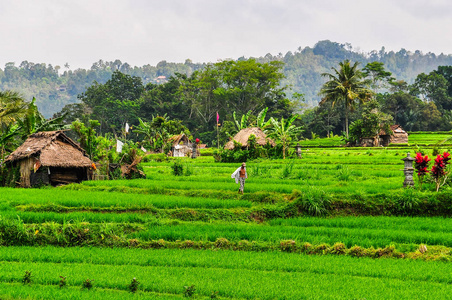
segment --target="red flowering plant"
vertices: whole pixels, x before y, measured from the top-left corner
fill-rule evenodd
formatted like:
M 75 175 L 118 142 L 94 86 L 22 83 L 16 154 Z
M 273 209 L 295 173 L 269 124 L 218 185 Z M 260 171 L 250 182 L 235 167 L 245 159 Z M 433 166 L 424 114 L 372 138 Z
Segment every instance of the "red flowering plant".
M 196 144 L 199 144 L 200 143 L 200 139 L 198 138 L 196 138 L 195 141 Z
M 436 186 L 436 191 L 438 191 L 441 186 L 444 185 L 448 177 L 449 173 L 447 169 L 447 167 L 451 158 L 449 153 L 444 151 L 443 155 L 437 155 L 436 160 L 435 158 L 434 164 L 431 170 L 431 175 L 435 182 Z
M 429 171 L 427 168 L 428 168 L 428 164 L 431 159 L 426 155 L 424 156 L 422 156 L 422 154 L 418 152 L 416 155 L 415 160 L 415 169 L 416 169 L 419 181 L 419 188 L 423 187 L 422 186 L 423 181 L 424 177 Z

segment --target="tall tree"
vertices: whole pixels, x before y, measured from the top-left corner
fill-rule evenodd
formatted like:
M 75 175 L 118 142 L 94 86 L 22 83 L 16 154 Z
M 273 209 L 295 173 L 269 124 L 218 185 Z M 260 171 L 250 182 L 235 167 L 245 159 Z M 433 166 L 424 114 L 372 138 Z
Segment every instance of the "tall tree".
M 214 125 L 216 113 L 222 110 L 225 104 L 221 97 L 217 92 L 217 90 L 221 85 L 218 69 L 216 65 L 209 65 L 204 69 L 199 71 L 195 71 L 190 77 L 186 78 L 179 77 L 181 79 L 181 84 L 179 90 L 179 94 L 186 106 L 190 107 L 189 117 L 198 119 L 200 125 L 197 125 L 205 130 L 209 130 L 212 125 Z
M 261 64 L 252 59 L 247 60 L 231 61 L 225 61 L 215 64 L 219 71 L 222 85 L 216 89 L 216 93 L 222 96 L 228 106 L 229 110 L 233 110 L 244 115 L 249 110 L 254 111 L 263 109 L 267 106 L 271 112 L 281 96 L 284 98 L 285 94 L 286 86 L 280 86 L 280 83 L 284 76 L 282 72 L 283 63 L 279 61 L 275 61 Z
M 344 61 L 339 63 L 340 69 L 332 68 L 333 72 L 332 74 L 328 73 L 324 73 L 321 75 L 328 78 L 328 80 L 322 87 L 319 94 L 323 97 L 321 102 L 331 102 L 333 106 L 337 103 L 344 104 L 346 137 L 348 138 L 348 124 L 349 112 L 353 111 L 357 102 L 363 102 L 371 99 L 373 92 L 368 88 L 370 81 L 363 78 L 366 76 L 358 67 L 359 63 L 355 62 L 353 66 L 349 60 Z
M 411 94 L 419 97 L 423 100 L 429 102 L 434 102 L 438 109 L 443 110 L 448 110 L 452 109 L 452 97 L 448 95 L 449 82 L 445 79 L 443 75 L 435 71 L 431 71 L 428 75 L 424 73 L 419 74 L 416 79 L 414 83 L 411 87 Z
M 363 68 L 363 72 L 365 76 L 370 78 L 371 82 L 371 86 L 373 89 L 375 94 L 382 88 L 386 87 L 388 84 L 393 83 L 391 82 L 395 80 L 395 78 L 391 77 L 392 73 L 388 71 L 386 71 L 384 67 L 384 63 L 376 61 L 369 63 Z
M 112 75 L 111 79 L 104 84 L 100 84 L 96 82 L 83 93 L 78 96 L 81 101 L 89 107 L 92 112 L 89 118 L 95 119 L 100 121 L 100 133 L 110 131 L 115 133 L 123 128 L 126 122 L 136 122 L 139 108 L 139 99 L 144 89 L 141 78 L 124 74 L 116 70 Z

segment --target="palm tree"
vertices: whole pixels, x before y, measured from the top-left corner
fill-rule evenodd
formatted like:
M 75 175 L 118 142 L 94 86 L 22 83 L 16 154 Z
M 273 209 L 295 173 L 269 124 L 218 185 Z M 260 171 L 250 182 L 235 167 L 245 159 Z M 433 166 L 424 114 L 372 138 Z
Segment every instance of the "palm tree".
M 0 91 L 0 130 L 3 131 L 9 126 L 15 123 L 18 119 L 22 118 L 25 114 L 27 109 L 27 104 L 23 98 L 16 92 L 7 90 L 5 91 Z
M 283 159 L 285 159 L 285 152 L 290 143 L 291 139 L 298 133 L 302 130 L 301 128 L 291 124 L 297 119 L 298 115 L 296 115 L 286 120 L 282 117 L 280 121 L 273 119 L 275 118 L 270 118 L 270 123 L 271 121 L 272 126 L 265 131 L 272 137 L 280 141 L 283 147 Z
M 349 112 L 354 110 L 356 102 L 363 102 L 370 99 L 372 96 L 372 91 L 368 88 L 370 81 L 365 79 L 365 76 L 362 71 L 357 68 L 359 63 L 355 62 L 352 66 L 350 60 L 345 60 L 339 63 L 340 69 L 332 68 L 334 74 L 324 73 L 321 75 L 329 79 L 322 87 L 319 94 L 323 97 L 321 102 L 331 102 L 333 107 L 337 103 L 343 103 L 345 110 L 345 122 L 346 136 L 348 139 L 348 120 Z

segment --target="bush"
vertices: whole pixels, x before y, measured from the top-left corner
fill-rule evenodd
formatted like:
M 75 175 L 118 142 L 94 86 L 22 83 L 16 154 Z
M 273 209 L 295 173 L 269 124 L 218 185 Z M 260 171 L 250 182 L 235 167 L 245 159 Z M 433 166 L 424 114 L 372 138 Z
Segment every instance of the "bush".
M 17 167 L 13 167 L 10 165 L 8 165 L 0 163 L 0 184 L 1 186 L 10 187 L 16 187 L 17 184 L 20 180 L 20 168 L 18 165 Z
M 87 279 L 83 281 L 82 285 L 82 289 L 86 289 L 90 290 L 93 286 L 93 280 L 91 279 Z
M 32 276 L 31 271 L 25 271 L 25 273 L 22 279 L 22 283 L 25 285 L 26 284 L 30 284 L 31 282 L 31 278 Z
M 336 243 L 331 247 L 330 252 L 330 253 L 338 255 L 345 255 L 347 251 L 345 244 L 341 243 Z
M 128 287 L 130 292 L 133 293 L 135 293 L 138 289 L 140 282 L 135 278 L 134 277 Z
M 296 249 L 296 242 L 293 240 L 284 240 L 280 242 L 280 247 L 281 251 L 288 252 L 294 252 Z
M 187 297 L 192 297 L 194 295 L 195 291 L 196 290 L 195 285 L 190 285 L 192 286 L 184 286 L 184 296 Z
M 292 172 L 294 165 L 294 160 L 291 160 L 290 162 L 284 165 L 282 173 L 282 178 L 286 178 L 290 176 Z
M 178 176 L 182 176 L 184 173 L 184 167 L 180 160 L 176 160 L 172 166 L 171 167 L 173 170 L 173 175 Z
M 256 159 L 260 157 L 265 157 L 267 152 L 266 147 L 259 146 L 256 141 L 256 137 L 254 135 L 250 135 L 248 142 L 248 146 L 247 149 L 242 149 L 242 145 L 234 140 L 234 147 L 232 150 L 222 149 L 214 152 L 215 161 L 220 162 L 245 162 L 249 160 Z
M 363 257 L 365 254 L 365 249 L 359 246 L 355 245 L 348 250 L 348 254 L 351 256 L 358 257 Z
M 417 193 L 416 192 L 413 188 L 406 188 L 403 192 L 402 194 L 395 195 L 394 210 L 394 212 L 398 214 L 411 215 L 415 214 L 418 212 L 421 201 L 418 197 Z
M 295 203 L 302 211 L 312 216 L 323 216 L 327 214 L 330 207 L 331 201 L 330 196 L 323 191 L 317 188 L 311 188 L 296 199 Z

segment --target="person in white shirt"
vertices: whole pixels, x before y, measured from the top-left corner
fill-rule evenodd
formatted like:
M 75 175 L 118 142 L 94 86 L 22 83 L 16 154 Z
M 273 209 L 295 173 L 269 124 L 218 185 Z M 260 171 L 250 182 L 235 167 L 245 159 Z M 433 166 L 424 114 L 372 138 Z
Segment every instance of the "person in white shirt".
M 239 193 L 242 193 L 243 195 L 244 189 L 245 181 L 247 178 L 246 164 L 244 161 L 241 166 L 231 175 L 231 178 L 234 178 L 236 182 L 236 183 L 240 183 Z

